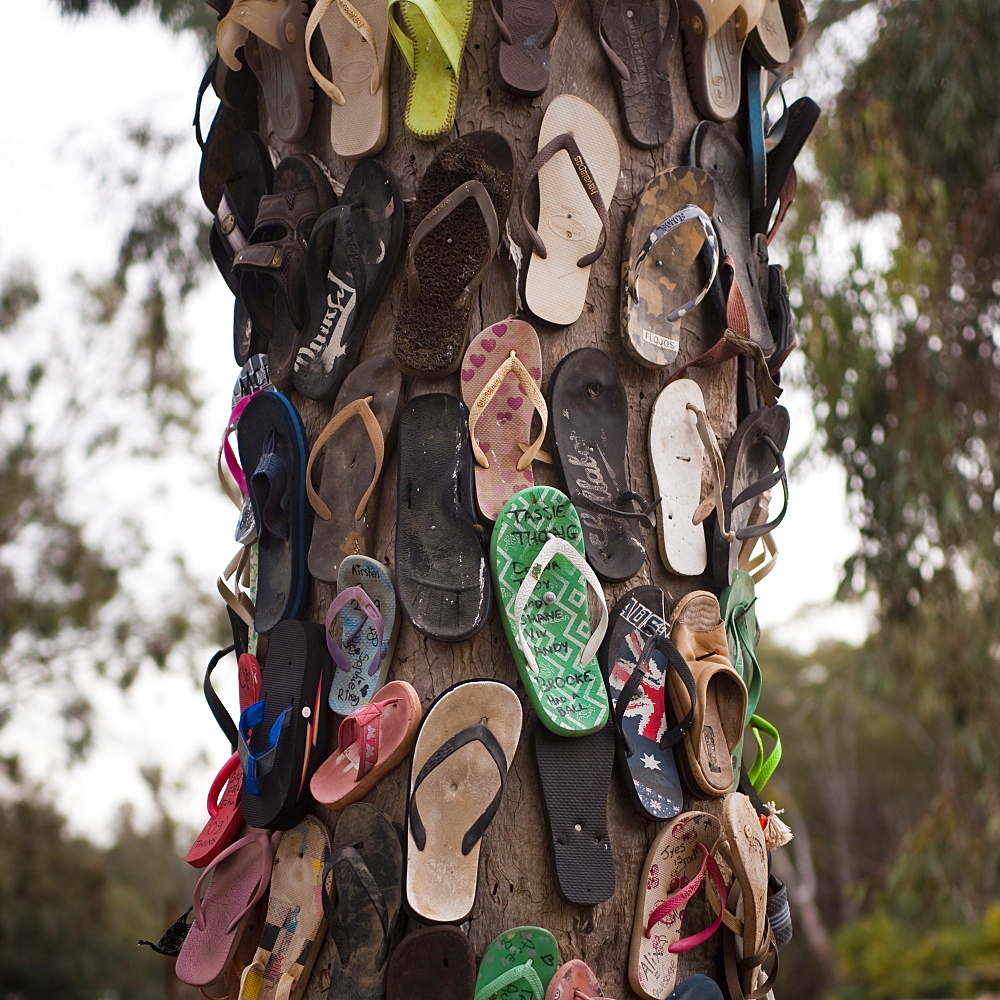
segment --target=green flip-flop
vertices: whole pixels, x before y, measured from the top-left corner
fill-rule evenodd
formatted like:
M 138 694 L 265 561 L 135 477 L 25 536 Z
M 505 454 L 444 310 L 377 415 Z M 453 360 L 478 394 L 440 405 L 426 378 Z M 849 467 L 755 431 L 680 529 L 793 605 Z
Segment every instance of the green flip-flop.
M 503 1000 L 543 1000 L 546 990 L 560 963 L 557 941 L 549 931 L 539 927 L 523 926 L 505 931 L 493 940 L 483 955 L 475 986 L 475 1000 L 491 1000 L 502 995 Z
M 510 648 L 532 706 L 544 725 L 559 736 L 584 736 L 603 728 L 609 716 L 608 697 L 596 656 L 608 625 L 608 611 L 600 581 L 585 559 L 583 535 L 578 513 L 567 496 L 553 487 L 533 486 L 516 494 L 499 510 L 491 540 L 490 557 L 495 590 Z M 596 630 L 591 628 L 587 590 L 588 584 L 600 602 L 601 618 Z
M 723 590 L 720 599 L 720 610 L 725 623 L 731 663 L 746 683 L 748 696 L 745 726 L 749 726 L 757 745 L 758 753 L 754 765 L 747 771 L 752 787 L 759 793 L 776 768 L 782 753 L 780 737 L 776 728 L 756 713 L 762 687 L 762 673 L 755 651 L 757 624 L 754 608 L 756 599 L 753 579 L 748 572 L 737 569 L 733 573 L 730 585 Z M 733 753 L 734 774 L 739 775 L 743 752 L 742 738 Z M 765 754 L 762 733 L 775 742 L 770 754 Z
M 404 117 L 405 127 L 420 140 L 433 140 L 449 132 L 453 126 L 457 104 L 461 60 L 473 10 L 473 0 L 388 0 L 390 30 L 410 69 L 411 77 Z M 405 32 L 396 21 L 391 8 L 399 5 Z

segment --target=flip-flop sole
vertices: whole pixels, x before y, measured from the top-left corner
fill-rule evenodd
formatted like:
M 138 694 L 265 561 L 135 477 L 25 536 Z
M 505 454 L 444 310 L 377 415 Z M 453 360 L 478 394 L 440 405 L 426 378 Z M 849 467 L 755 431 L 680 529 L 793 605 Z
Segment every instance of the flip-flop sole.
M 516 470 L 523 453 L 518 443 L 529 444 L 532 440 L 531 426 L 535 411 L 515 373 L 510 371 L 478 419 L 475 430 L 477 440 L 489 464 L 487 468 L 476 463 L 475 474 L 477 506 L 484 520 L 495 521 L 501 507 L 518 491 L 535 483 L 531 465 L 521 471 Z M 471 411 L 478 396 L 493 379 L 494 373 L 513 351 L 536 383 L 540 385 L 542 369 L 541 347 L 534 328 L 520 319 L 492 324 L 472 340 L 466 352 L 461 371 L 462 398 Z
M 485 993 L 485 988 L 518 966 L 529 965 L 537 975 L 543 990 L 547 988 L 559 965 L 558 946 L 554 937 L 548 930 L 538 927 L 518 927 L 502 932 L 487 948 L 482 958 L 475 986 L 477 997 L 482 993 L 482 1000 L 491 1000 L 502 996 L 503 1000 L 536 1000 L 536 995 L 526 980 L 518 979 L 494 993 Z
M 531 644 L 538 666 L 537 672 L 530 670 L 519 643 L 515 604 L 520 585 L 551 533 L 572 545 L 583 557 L 584 549 L 580 520 L 568 496 L 551 487 L 535 486 L 517 493 L 499 512 L 490 543 L 490 560 L 498 604 L 503 609 L 502 620 L 514 660 L 531 703 L 542 722 L 555 734 L 583 736 L 601 729 L 608 720 L 608 701 L 596 656 L 588 663 L 579 662 L 591 635 L 586 584 L 579 570 L 560 555 L 556 555 L 538 578 L 533 597 L 525 610 L 525 639 Z
M 406 901 L 410 911 L 429 922 L 458 923 L 467 919 L 475 903 L 481 838 L 463 855 L 463 838 L 488 808 L 501 784 L 497 763 L 480 741 L 474 741 L 460 747 L 429 772 L 416 791 L 417 807 L 427 836 L 422 850 L 417 847 L 412 822 L 407 827 Z M 410 797 L 412 801 L 414 783 L 422 768 L 456 736 L 470 727 L 484 725 L 501 745 L 508 769 L 513 761 L 521 731 L 522 713 L 520 702 L 513 690 L 498 682 L 479 680 L 459 683 L 439 696 L 426 715 L 418 735 L 411 762 Z
M 474 993 L 476 972 L 475 955 L 467 935 L 455 926 L 443 925 L 438 927 L 427 927 L 408 935 L 394 950 L 389 963 L 386 985 L 386 1000 L 470 1000 Z
M 510 34 L 509 44 L 500 36 L 497 53 L 498 73 L 502 84 L 513 93 L 523 96 L 538 96 L 545 90 L 549 82 L 550 68 L 549 43 L 555 33 L 558 17 L 553 0 L 497 0 L 496 7 L 503 22 Z
M 704 410 L 705 404 L 701 387 L 691 379 L 679 379 L 666 385 L 655 400 L 649 420 L 648 445 L 654 493 L 663 499 L 658 513 L 657 530 L 661 559 L 670 572 L 684 576 L 697 576 L 705 571 L 708 555 L 704 525 L 692 523 L 701 498 L 702 472 L 705 447 L 698 431 L 695 413 L 689 406 Z
M 525 301 L 530 311 L 540 318 L 556 325 L 570 325 L 578 319 L 584 309 L 592 266 L 579 267 L 577 261 L 597 248 L 601 232 L 601 221 L 574 167 L 569 153 L 561 149 L 538 172 L 539 196 L 539 215 L 537 229 L 547 251 L 545 259 L 533 252 L 528 265 L 525 287 Z M 609 208 L 619 179 L 620 153 L 614 131 L 600 112 L 588 103 L 572 95 L 560 95 L 550 102 L 542 120 L 538 141 L 539 150 L 562 133 L 573 133 L 603 203 Z
M 550 847 L 557 892 L 565 901 L 584 906 L 592 906 L 610 899 L 615 890 L 615 866 L 607 820 L 606 808 L 614 755 L 614 734 L 610 725 L 585 737 L 569 738 L 553 734 L 536 720 L 534 731 L 535 758 L 550 835 Z

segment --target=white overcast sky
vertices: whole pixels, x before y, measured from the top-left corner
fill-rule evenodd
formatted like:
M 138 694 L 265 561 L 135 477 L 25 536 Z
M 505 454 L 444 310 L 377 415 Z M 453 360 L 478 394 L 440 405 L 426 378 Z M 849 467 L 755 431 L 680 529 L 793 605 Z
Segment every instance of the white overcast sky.
M 190 179 L 192 195 L 197 200 L 198 149 L 188 125 L 204 59 L 192 40 L 172 36 L 149 15 L 122 19 L 101 13 L 79 22 L 59 18 L 54 2 L 9 3 L 0 75 L 5 85 L 0 117 L 5 144 L 0 164 L 4 204 L 0 238 L 0 267 L 22 258 L 34 264 L 43 294 L 43 306 L 31 325 L 32 336 L 43 335 L 47 324 L 72 323 L 75 298 L 69 290 L 73 272 L 98 275 L 112 267 L 118 233 L 83 159 L 112 155 L 124 120 L 151 120 L 164 130 L 189 133 L 189 142 L 177 165 Z M 77 830 L 104 841 L 121 802 L 132 802 L 140 819 L 151 815 L 151 800 L 137 773 L 141 764 L 160 763 L 173 787 L 166 798 L 176 818 L 195 826 L 203 821 L 205 794 L 214 771 L 228 756 L 226 744 L 189 676 L 148 674 L 126 695 L 102 693 L 97 745 L 86 764 L 65 771 L 57 739 L 53 699 L 40 690 L 28 720 L 0 732 L 0 751 L 22 750 L 32 774 Z M 856 544 L 856 532 L 848 526 L 841 469 L 823 462 L 793 480 L 790 510 L 777 535 L 781 555 L 776 570 L 758 589 L 757 615 L 762 625 L 777 639 L 806 651 L 825 636 L 860 640 L 867 622 L 859 608 L 829 608 L 841 562 Z M 217 489 L 212 467 L 177 458 L 179 486 L 157 515 L 170 527 L 198 525 L 198 532 L 187 530 L 185 555 L 208 589 L 232 552 L 233 508 Z M 190 361 L 207 402 L 203 440 L 208 450 L 225 419 L 236 369 L 230 349 L 231 299 L 220 278 L 196 296 L 186 314 Z M 792 415 L 791 455 L 807 445 L 814 430 L 806 393 L 787 392 L 784 400 Z M 119 503 L 127 503 L 134 490 L 114 490 Z M 17 343 L 7 337 L 3 350 L 16 353 Z M 114 499 L 97 496 L 93 502 L 102 506 Z

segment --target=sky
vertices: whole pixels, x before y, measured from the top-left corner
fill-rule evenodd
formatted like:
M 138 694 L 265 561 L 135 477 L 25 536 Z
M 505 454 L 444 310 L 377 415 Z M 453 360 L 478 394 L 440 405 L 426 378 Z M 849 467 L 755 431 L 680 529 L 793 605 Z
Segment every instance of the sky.
M 5 38 L 23 40 L 6 46 L 0 76 L 6 84 L 0 117 L 5 143 L 0 172 L 6 194 L 0 238 L 0 269 L 20 258 L 33 263 L 44 301 L 23 332 L 37 338 L 74 313 L 72 274 L 99 275 L 113 267 L 119 235 L 108 207 L 111 195 L 97 183 L 91 161 L 100 162 L 121 140 L 123 122 L 151 119 L 163 128 L 190 136 L 171 164 L 197 201 L 198 148 L 189 124 L 204 60 L 194 40 L 172 36 L 153 17 L 97 14 L 79 22 L 59 17 L 54 2 L 13 4 L 5 22 Z M 165 801 L 175 818 L 194 827 L 203 823 L 205 793 L 229 750 L 188 670 L 159 675 L 148 670 L 128 693 L 100 692 L 96 745 L 85 764 L 67 769 L 56 732 L 56 702 L 46 691 L 37 691 L 30 716 L 0 731 L 0 751 L 22 750 L 29 774 L 68 818 L 72 829 L 107 843 L 122 802 L 131 802 L 140 823 L 154 816 L 152 799 L 137 770 L 152 763 L 162 766 L 166 779 Z M 196 389 L 207 401 L 200 441 L 202 455 L 187 453 L 166 459 L 160 473 L 169 486 L 152 497 L 147 485 L 94 475 L 82 499 L 93 529 L 124 506 L 169 529 L 155 534 L 164 545 L 171 525 L 198 525 L 187 532 L 182 548 L 190 569 L 208 590 L 233 552 L 234 509 L 218 487 L 211 457 L 226 416 L 237 370 L 231 356 L 231 298 L 221 278 L 207 281 L 184 312 L 188 360 L 196 375 Z M 806 653 L 825 637 L 860 641 L 869 620 L 863 608 L 830 606 L 843 560 L 857 545 L 857 534 L 847 519 L 842 469 L 819 458 L 793 473 L 789 512 L 776 534 L 780 554 L 776 569 L 758 588 L 757 617 L 770 637 Z M 788 456 L 807 450 L 815 431 L 807 392 L 790 388 L 781 399 L 792 415 Z M 218 685 L 227 704 L 235 704 L 235 675 Z M 798 81 L 792 81 L 789 100 L 805 92 Z M 794 355 L 786 366 L 793 376 L 801 360 Z

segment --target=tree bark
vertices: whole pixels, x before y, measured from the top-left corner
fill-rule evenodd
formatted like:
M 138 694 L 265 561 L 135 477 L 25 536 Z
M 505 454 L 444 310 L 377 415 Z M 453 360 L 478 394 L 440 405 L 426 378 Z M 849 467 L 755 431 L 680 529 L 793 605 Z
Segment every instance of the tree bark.
M 559 94 L 575 94 L 597 107 L 616 130 L 622 159 L 620 183 L 611 206 L 607 249 L 593 267 L 585 312 L 573 326 L 558 329 L 520 312 L 539 332 L 543 354 L 543 386 L 559 359 L 585 345 L 606 351 L 621 371 L 629 401 L 628 468 L 632 490 L 652 496 L 646 442 L 650 410 L 665 381 L 662 373 L 642 368 L 625 356 L 620 337 L 621 254 L 625 222 L 636 196 L 655 172 L 687 162 L 687 145 L 698 118 L 691 105 L 679 38 L 671 62 L 675 125 L 671 141 L 655 150 L 638 149 L 625 138 L 608 62 L 598 42 L 589 5 L 582 0 L 561 0 L 559 29 L 552 43 L 551 81 L 543 97 L 528 100 L 510 95 L 498 85 L 495 59 L 498 31 L 485 0 L 479 0 L 466 45 L 455 130 L 446 138 L 430 144 L 414 139 L 401 125 L 409 74 L 398 52 L 392 56 L 390 137 L 379 157 L 397 173 L 407 200 L 412 199 L 420 177 L 437 152 L 460 135 L 488 127 L 510 141 L 520 174 L 535 152 L 543 109 Z M 523 699 L 525 727 L 499 812 L 483 839 L 476 905 L 466 927 L 477 957 L 502 930 L 524 924 L 544 926 L 555 934 L 563 960 L 582 958 L 594 969 L 607 996 L 634 997 L 628 985 L 628 951 L 640 869 L 658 824 L 641 819 L 629 804 L 615 771 L 607 810 L 618 883 L 613 899 L 590 909 L 567 904 L 556 895 L 549 859 L 548 835 L 529 741 L 534 722 L 496 611 L 484 631 L 470 641 L 448 646 L 422 637 L 403 621 L 390 676 L 413 683 L 427 707 L 441 691 L 458 681 L 479 677 L 499 680 L 513 687 Z M 502 248 L 479 291 L 470 327 L 470 335 L 516 312 L 516 267 Z M 690 373 L 704 391 L 710 418 L 724 449 L 736 425 L 736 361 Z M 640 574 L 623 584 L 604 587 L 609 606 L 629 588 L 648 582 L 664 588 L 669 606 L 690 589 L 709 588 L 706 579 L 672 577 L 661 564 L 655 531 L 644 532 L 648 560 Z M 388 460 L 378 493 L 379 517 L 373 556 L 392 568 L 394 564 L 396 463 Z M 404 283 L 399 272 L 370 326 L 361 359 L 390 353 L 395 314 Z M 330 152 L 326 98 L 320 93 L 305 148 L 329 166 L 333 177 L 343 184 L 352 166 Z M 408 767 L 401 766 L 380 782 L 366 798 L 402 826 L 406 802 Z M 681 955 L 678 981 L 698 971 L 720 979 L 718 934 L 706 944 Z M 709 310 L 698 310 L 684 319 L 683 355 L 693 358 L 718 337 L 722 328 L 701 329 Z M 295 396 L 311 440 L 324 427 L 332 407 Z M 306 997 L 319 1000 L 327 990 L 332 944 L 328 941 L 315 969 Z M 321 623 L 336 588 L 313 581 L 308 617 Z M 410 382 L 408 397 L 440 390 L 460 395 L 458 374 L 444 379 Z M 685 917 L 685 933 L 705 926 L 713 919 L 699 893 Z M 535 463 L 536 482 L 562 487 L 556 468 Z M 516 203 L 508 224 L 515 242 L 525 241 Z M 685 808 L 717 811 L 718 803 L 691 800 Z M 336 817 L 320 808 L 319 813 L 333 826 Z

